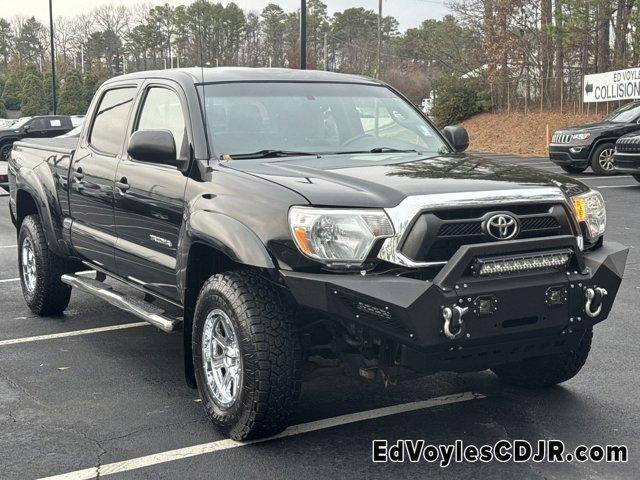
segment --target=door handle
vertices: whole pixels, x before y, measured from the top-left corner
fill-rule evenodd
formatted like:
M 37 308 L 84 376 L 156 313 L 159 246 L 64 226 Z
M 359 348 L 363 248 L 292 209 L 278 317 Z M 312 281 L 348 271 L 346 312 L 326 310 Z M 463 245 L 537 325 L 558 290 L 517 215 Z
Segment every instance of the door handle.
M 84 178 L 84 174 L 81 167 L 78 167 L 73 173 L 73 177 L 78 180 L 80 180 Z
M 115 182 L 115 186 L 123 193 L 125 193 L 130 187 L 126 178 L 125 176 L 118 181 Z

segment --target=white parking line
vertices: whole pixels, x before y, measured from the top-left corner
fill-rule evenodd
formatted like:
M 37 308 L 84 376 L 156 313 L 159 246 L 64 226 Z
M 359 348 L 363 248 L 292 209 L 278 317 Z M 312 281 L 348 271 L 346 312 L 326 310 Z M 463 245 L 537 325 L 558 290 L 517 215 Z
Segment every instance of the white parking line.
M 16 245 L 3 245 L 5 246 L 0 246 L 0 248 L 15 248 L 18 246 Z
M 40 480 L 81 480 L 99 478 L 103 476 L 126 472 L 150 466 L 230 449 L 321 430 L 368 420 L 445 405 L 472 400 L 485 398 L 484 395 L 471 392 L 466 392 L 458 394 L 433 398 L 428 400 L 408 403 L 340 416 L 297 425 L 288 428 L 280 434 L 268 438 L 242 443 L 227 439 L 164 452 L 99 466 L 46 478 Z
M 72 337 L 111 331 L 121 330 L 151 325 L 146 322 L 137 322 L 133 323 L 103 327 L 51 334 L 3 340 L 0 341 L 0 347 L 10 345 L 35 342 L 39 341 L 62 338 Z
M 623 175 L 624 176 L 594 176 L 572 177 L 582 181 L 589 180 L 597 180 L 601 179 L 618 180 L 626 180 L 630 179 L 628 177 Z
M 636 184 L 615 185 L 609 185 L 597 186 L 595 187 L 599 189 L 608 188 L 623 188 L 636 187 L 640 187 L 640 184 L 636 183 Z
M 20 281 L 20 278 L 18 277 L 19 278 L 2 279 L 1 278 L 0 283 L 4 283 Z

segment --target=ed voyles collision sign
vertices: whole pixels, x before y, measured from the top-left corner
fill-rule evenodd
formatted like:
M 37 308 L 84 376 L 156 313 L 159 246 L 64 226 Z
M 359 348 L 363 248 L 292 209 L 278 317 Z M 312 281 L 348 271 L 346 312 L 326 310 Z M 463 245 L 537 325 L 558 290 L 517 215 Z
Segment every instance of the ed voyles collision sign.
M 621 70 L 589 75 L 584 75 L 583 90 L 583 94 L 584 102 L 598 102 L 635 99 L 640 98 L 640 68 L 630 68 L 632 69 Z

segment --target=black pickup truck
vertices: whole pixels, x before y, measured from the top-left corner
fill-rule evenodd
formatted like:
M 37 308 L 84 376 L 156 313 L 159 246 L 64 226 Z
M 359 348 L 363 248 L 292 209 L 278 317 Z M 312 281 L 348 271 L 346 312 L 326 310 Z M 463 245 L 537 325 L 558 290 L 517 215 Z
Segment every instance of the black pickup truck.
M 8 160 L 11 152 L 13 143 L 19 140 L 30 138 L 41 139 L 55 137 L 66 133 L 73 129 L 72 119 L 68 116 L 51 116 L 46 116 L 26 117 L 7 128 L 0 129 L 0 160 Z
M 636 101 L 627 104 L 608 114 L 599 122 L 571 127 L 554 132 L 549 147 L 549 158 L 556 164 L 569 173 L 580 173 L 584 171 L 590 166 L 594 172 L 600 175 L 614 175 L 616 172 L 613 159 L 615 143 L 623 135 L 640 130 L 640 102 Z
M 617 243 L 603 241 L 607 216 L 602 196 L 573 178 L 466 156 L 468 136 L 460 127 L 447 127 L 441 134 L 422 113 L 388 85 L 366 78 L 325 72 L 227 68 L 141 72 L 109 80 L 97 91 L 79 138 L 17 142 L 9 164 L 11 217 L 18 231 L 19 262 L 24 296 L 31 310 L 40 315 L 60 314 L 68 306 L 72 287 L 95 295 L 168 332 L 182 331 L 187 382 L 198 389 L 209 418 L 231 438 L 243 440 L 276 433 L 286 426 L 300 389 L 302 361 L 320 358 L 343 361 L 345 371 L 389 385 L 401 379 L 439 371 L 478 371 L 490 368 L 505 382 L 528 387 L 552 386 L 575 376 L 587 360 L 594 325 L 608 317 L 623 274 L 628 250 Z

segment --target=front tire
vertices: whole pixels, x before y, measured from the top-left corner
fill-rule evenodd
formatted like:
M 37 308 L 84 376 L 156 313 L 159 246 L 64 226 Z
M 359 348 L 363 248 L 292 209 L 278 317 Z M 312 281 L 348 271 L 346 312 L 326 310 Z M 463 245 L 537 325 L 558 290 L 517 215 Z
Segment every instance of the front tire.
M 8 161 L 10 158 L 11 153 L 12 149 L 12 143 L 5 143 L 0 146 L 0 160 L 3 161 Z
M 197 302 L 193 322 L 192 349 L 196 380 L 205 410 L 211 421 L 230 438 L 241 441 L 273 435 L 285 429 L 300 393 L 301 371 L 300 347 L 291 311 L 279 291 L 255 271 L 239 271 L 214 275 L 202 287 Z
M 588 165 L 583 167 L 578 167 L 571 165 L 560 165 L 560 166 L 565 172 L 574 174 L 578 174 L 584 172 L 588 167 Z
M 608 176 L 616 174 L 614 167 L 614 160 L 613 160 L 615 149 L 615 145 L 612 143 L 604 143 L 606 144 L 599 145 L 593 152 L 591 156 L 591 165 L 592 169 L 596 174 Z
M 29 215 L 22 222 L 18 237 L 18 252 L 21 284 L 24 298 L 31 311 L 39 316 L 56 315 L 61 313 L 68 307 L 72 288 L 61 281 L 61 276 L 68 271 L 67 264 L 64 259 L 57 256 L 50 251 L 38 215 Z
M 525 359 L 521 361 L 492 368 L 492 370 L 504 383 L 532 389 L 550 387 L 566 381 L 577 375 L 586 362 L 592 342 L 592 329 L 586 329 L 577 348 L 568 352 L 557 354 Z

